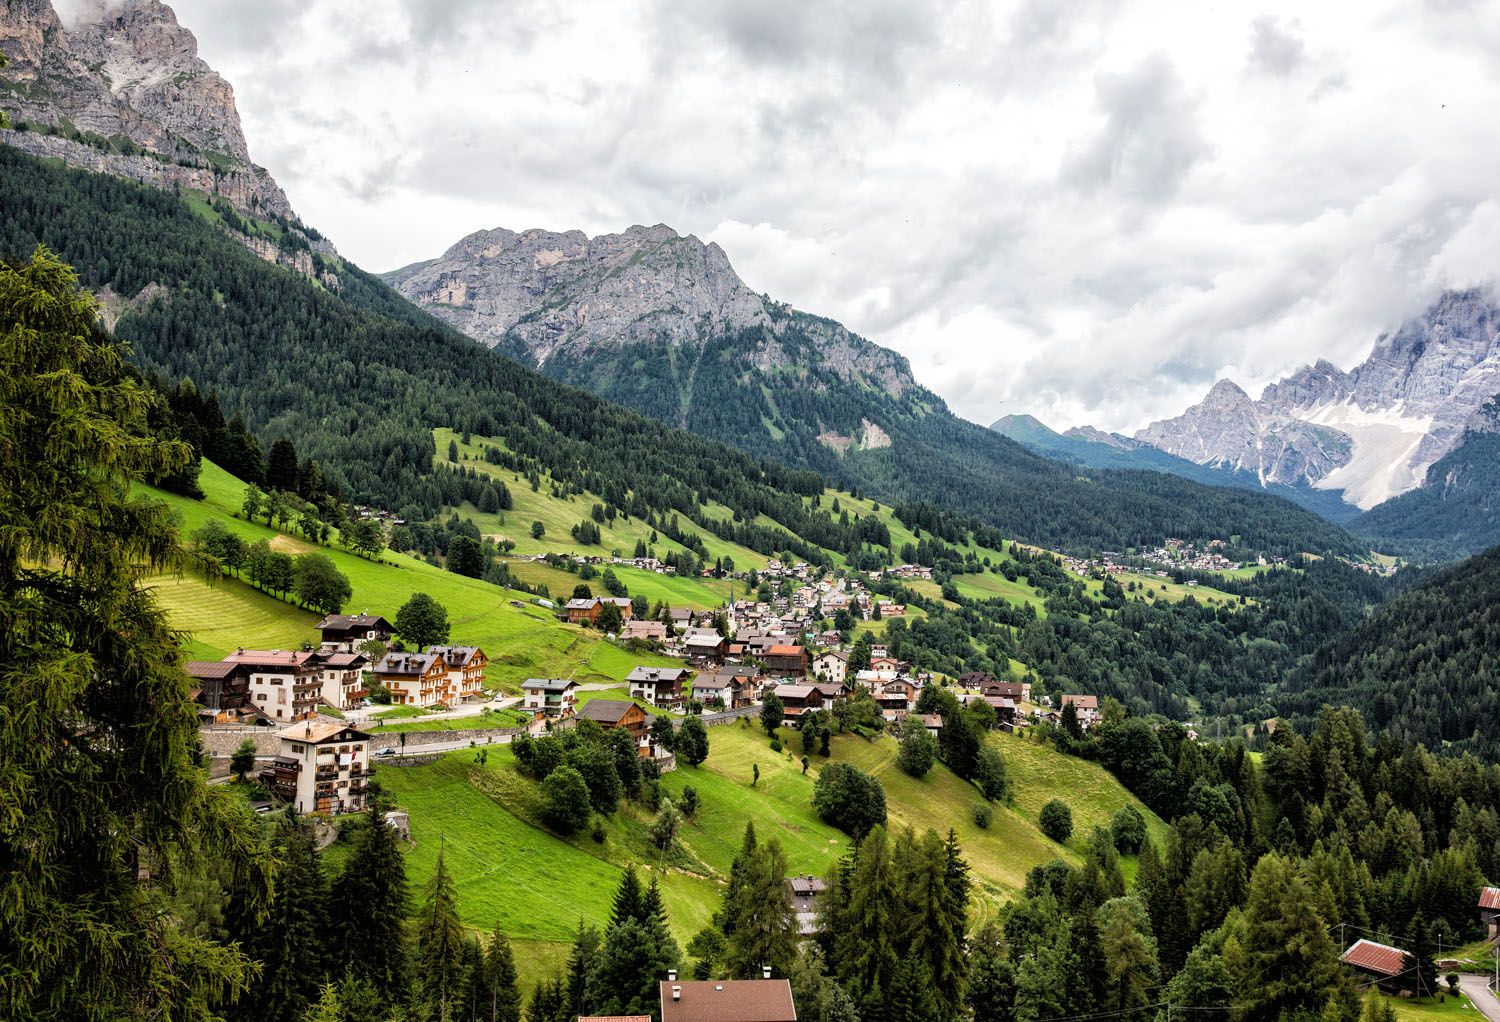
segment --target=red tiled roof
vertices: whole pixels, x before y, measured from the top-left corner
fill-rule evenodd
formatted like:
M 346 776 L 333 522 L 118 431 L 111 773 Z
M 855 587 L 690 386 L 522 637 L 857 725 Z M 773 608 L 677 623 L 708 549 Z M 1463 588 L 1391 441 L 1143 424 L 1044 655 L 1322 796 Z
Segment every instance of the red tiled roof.
M 786 979 L 665 982 L 660 983 L 661 1014 L 662 1022 L 795 1022 L 797 1017 L 789 983 Z
M 651 1016 L 578 1016 L 578 1022 L 651 1022 Z
M 1484 887 L 1481 892 L 1478 906 L 1480 909 L 1493 910 L 1500 909 L 1500 888 L 1490 887 Z
M 796 645 L 772 645 L 766 651 L 766 655 L 771 656 L 781 656 L 785 657 L 796 656 L 801 656 L 803 652 L 803 647 Z
M 1345 963 L 1361 969 L 1387 976 L 1395 976 L 1405 970 L 1406 953 L 1401 949 L 1361 939 L 1344 952 L 1340 959 Z

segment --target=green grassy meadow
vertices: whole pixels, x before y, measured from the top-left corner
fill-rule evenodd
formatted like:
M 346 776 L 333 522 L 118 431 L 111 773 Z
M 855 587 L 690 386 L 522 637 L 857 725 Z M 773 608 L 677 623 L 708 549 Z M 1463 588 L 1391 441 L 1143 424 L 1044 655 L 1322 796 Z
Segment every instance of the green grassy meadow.
M 563 838 L 540 824 L 538 785 L 519 774 L 508 747 L 491 747 L 483 765 L 468 750 L 447 754 L 428 766 L 381 769 L 381 782 L 410 814 L 413 842 L 407 853 L 408 876 L 417 889 L 431 876 L 440 844 L 458 888 L 461 918 L 469 926 L 486 930 L 498 921 L 517 943 L 517 960 L 530 980 L 547 973 L 546 961 L 582 920 L 596 926 L 604 921 L 615 884 L 627 865 L 653 871 L 662 885 L 673 931 L 683 944 L 705 924 L 718 903 L 720 885 L 740 844 L 746 822 L 753 820 L 760 840 L 777 840 L 786 852 L 789 872 L 826 874 L 850 846 L 850 838 L 819 820 L 810 806 L 814 780 L 825 760 L 814 753 L 804 776 L 798 734 L 782 728 L 783 753 L 772 752 L 764 732 L 752 722 L 711 728 L 709 760 L 696 767 L 684 765 L 663 777 L 663 792 L 678 801 L 686 785 L 697 789 L 701 809 L 679 832 L 679 849 L 667 860 L 648 842 L 649 813 L 626 803 L 608 820 L 602 845 L 585 833 Z M 996 806 L 991 827 L 982 831 L 972 822 L 979 791 L 939 765 L 920 781 L 903 774 L 895 764 L 896 742 L 887 736 L 874 741 L 846 735 L 833 738 L 831 758 L 851 762 L 878 776 L 885 788 L 891 826 L 955 831 L 975 875 L 977 919 L 987 918 L 1020 890 L 1030 867 L 1061 857 L 1076 862 L 1089 829 L 1129 802 L 1142 810 L 1154 839 L 1161 841 L 1165 826 L 1097 766 L 1018 739 L 993 737 L 1006 756 L 1017 791 L 1013 807 Z M 1065 847 L 1044 838 L 1034 822 L 1042 804 L 1055 796 L 1069 801 L 1075 815 L 1075 835 Z
M 354 612 L 366 610 L 392 617 L 413 592 L 426 592 L 447 608 L 452 642 L 481 645 L 490 657 L 486 683 L 513 693 L 527 677 L 570 676 L 584 683 L 621 681 L 636 664 L 671 666 L 679 661 L 648 654 L 632 655 L 607 642 L 596 632 L 558 622 L 548 610 L 526 602 L 533 597 L 449 572 L 409 556 L 387 551 L 377 560 L 366 559 L 337 547 L 318 547 L 264 525 L 235 517 L 243 495 L 243 483 L 206 461 L 199 479 L 207 498 L 201 502 L 146 488 L 177 511 L 184 536 L 214 518 L 252 542 L 265 538 L 277 548 L 296 553 L 315 549 L 327 555 L 350 580 L 353 594 L 345 609 Z M 156 588 L 174 626 L 187 631 L 189 655 L 214 658 L 256 641 L 274 648 L 293 648 L 303 640 L 316 640 L 316 615 L 274 598 L 231 576 L 211 583 L 198 574 L 188 571 L 162 579 Z

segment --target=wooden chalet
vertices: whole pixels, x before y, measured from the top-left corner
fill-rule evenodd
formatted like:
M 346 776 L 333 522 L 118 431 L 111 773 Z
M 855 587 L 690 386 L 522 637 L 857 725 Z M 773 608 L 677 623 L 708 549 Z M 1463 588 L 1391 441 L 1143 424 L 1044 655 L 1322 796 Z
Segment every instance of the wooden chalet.
M 633 604 L 629 598 L 604 597 L 570 599 L 563 608 L 568 622 L 578 624 L 587 623 L 593 625 L 598 623 L 606 604 L 613 604 L 619 609 L 622 625 L 630 621 L 633 615 Z
M 664 642 L 669 638 L 669 630 L 667 625 L 663 622 L 651 620 L 632 620 L 624 624 L 620 633 L 620 638 L 626 640 L 631 639 Z
M 448 686 L 452 698 L 462 702 L 471 702 L 481 699 L 484 694 L 483 687 L 487 658 L 482 649 L 475 646 L 433 646 L 427 651 L 441 658 L 446 666 Z
M 1485 887 L 1481 890 L 1478 902 L 1479 921 L 1486 927 L 1488 935 L 1493 939 L 1497 934 L 1497 929 L 1500 929 L 1500 888 L 1492 887 Z
M 1059 710 L 1070 705 L 1074 706 L 1080 726 L 1086 730 L 1100 720 L 1100 713 L 1098 697 L 1094 695 L 1064 694 L 1060 699 Z
M 638 756 L 645 758 L 652 754 L 649 733 L 650 715 L 633 701 L 625 700 L 591 699 L 578 707 L 575 719 L 592 720 L 605 730 L 623 729 L 629 733 L 636 747 Z
M 807 712 L 824 708 L 825 702 L 823 694 L 816 685 L 805 685 L 780 684 L 775 687 L 774 693 L 782 701 L 785 719 L 795 720 Z
M 194 683 L 190 696 L 200 707 L 198 714 L 201 723 L 230 723 L 261 716 L 254 708 L 250 695 L 248 670 L 245 665 L 229 661 L 189 661 L 183 666 Z
M 808 652 L 803 646 L 794 644 L 776 644 L 765 648 L 761 656 L 767 671 L 794 677 L 806 676 L 808 665 Z
M 443 656 L 435 652 L 421 653 L 396 652 L 387 654 L 373 669 L 376 680 L 390 692 L 392 704 L 425 708 L 456 701 L 456 689 L 450 689 L 448 665 Z
M 323 648 L 346 652 L 355 652 L 359 645 L 367 641 L 389 642 L 394 632 L 394 626 L 384 617 L 363 613 L 353 615 L 335 614 L 324 617 L 316 626 L 321 634 Z

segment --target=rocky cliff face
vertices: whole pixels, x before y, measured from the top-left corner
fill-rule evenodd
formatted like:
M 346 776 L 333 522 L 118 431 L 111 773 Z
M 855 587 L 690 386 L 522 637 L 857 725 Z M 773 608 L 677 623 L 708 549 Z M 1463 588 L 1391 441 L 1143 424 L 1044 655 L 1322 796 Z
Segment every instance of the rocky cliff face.
M 0 132 L 0 142 L 39 156 L 59 158 L 71 165 L 168 189 L 192 188 L 225 199 L 244 218 L 300 223 L 284 192 L 266 170 L 251 162 L 230 85 L 198 56 L 196 39 L 160 0 L 92 0 L 72 24 L 64 25 L 49 0 L 8 0 L 0 6 L 0 47 L 10 62 L 0 73 L 0 103 L 14 129 Z M 253 237 L 241 238 L 264 257 L 293 266 L 311 261 L 307 251 L 282 251 Z M 308 249 L 332 255 L 332 245 L 314 235 L 305 235 Z
M 1304 483 L 1342 491 L 1349 501 L 1365 509 L 1422 484 L 1429 467 L 1454 448 L 1479 411 L 1500 389 L 1500 313 L 1491 297 L 1478 290 L 1445 293 L 1428 311 L 1378 339 L 1366 361 L 1347 373 L 1323 360 L 1267 387 L 1256 402 L 1228 380 L 1217 383 L 1204 402 L 1173 419 L 1154 422 L 1136 435 L 1140 440 L 1200 464 L 1224 464 L 1258 473 L 1264 482 Z
M 863 340 L 832 321 L 801 315 L 747 288 L 721 248 L 658 224 L 590 238 L 580 232 L 487 230 L 463 238 L 439 258 L 389 273 L 385 278 L 407 297 L 481 342 L 519 356 L 545 370 L 559 359 L 576 361 L 637 344 L 689 348 L 726 335 L 757 334 L 744 350 L 750 365 L 760 372 L 804 366 L 806 359 L 846 381 L 863 383 L 899 396 L 913 383 L 908 364 L 901 356 Z M 814 342 L 791 351 L 786 336 L 793 325 Z

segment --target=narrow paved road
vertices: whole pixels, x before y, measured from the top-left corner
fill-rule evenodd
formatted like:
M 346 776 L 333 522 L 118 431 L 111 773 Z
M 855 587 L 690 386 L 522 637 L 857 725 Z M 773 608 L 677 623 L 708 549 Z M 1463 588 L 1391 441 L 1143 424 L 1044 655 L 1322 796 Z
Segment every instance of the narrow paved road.
M 1473 974 L 1461 974 L 1460 979 L 1460 988 L 1470 1001 L 1485 1017 L 1490 1022 L 1500 1022 L 1500 1002 L 1487 986 L 1487 977 Z

